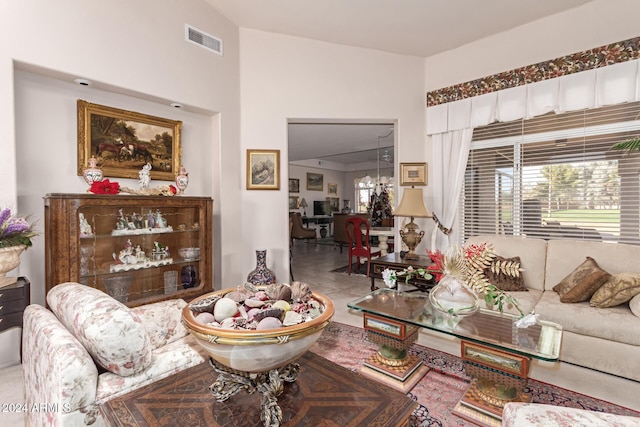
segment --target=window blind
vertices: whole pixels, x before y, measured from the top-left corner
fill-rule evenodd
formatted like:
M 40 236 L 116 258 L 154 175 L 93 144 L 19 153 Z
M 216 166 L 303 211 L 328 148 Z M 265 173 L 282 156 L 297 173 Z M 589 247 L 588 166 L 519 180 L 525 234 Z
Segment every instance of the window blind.
M 474 129 L 470 154 L 466 170 L 458 217 L 462 241 L 476 235 L 495 234 L 536 237 L 548 239 L 564 238 L 640 244 L 640 152 L 629 153 L 611 148 L 616 143 L 640 137 L 640 101 L 617 105 L 558 114 L 550 113 L 533 118 L 492 124 Z

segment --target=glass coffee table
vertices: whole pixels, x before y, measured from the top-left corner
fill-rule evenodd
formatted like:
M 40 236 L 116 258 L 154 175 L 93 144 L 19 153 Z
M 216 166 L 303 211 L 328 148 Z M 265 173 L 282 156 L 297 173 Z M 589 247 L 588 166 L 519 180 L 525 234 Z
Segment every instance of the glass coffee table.
M 525 392 L 531 358 L 553 362 L 558 360 L 562 336 L 562 327 L 558 324 L 542 320 L 526 328 L 518 328 L 515 323 L 518 317 L 510 314 L 483 309 L 470 316 L 455 317 L 434 308 L 429 301 L 428 295 L 403 292 L 390 289 L 379 289 L 347 304 L 349 308 L 363 312 L 365 329 L 368 334 L 368 339 L 378 345 L 378 351 L 365 362 L 360 372 L 405 392 L 411 389 L 428 370 L 417 356 L 408 353 L 408 349 L 417 339 L 420 327 L 458 337 L 461 341 L 461 357 L 468 375 L 474 379 L 462 400 L 456 406 L 455 413 L 476 423 L 481 422 L 488 425 L 499 424 L 504 403 L 515 401 L 530 401 L 530 397 Z

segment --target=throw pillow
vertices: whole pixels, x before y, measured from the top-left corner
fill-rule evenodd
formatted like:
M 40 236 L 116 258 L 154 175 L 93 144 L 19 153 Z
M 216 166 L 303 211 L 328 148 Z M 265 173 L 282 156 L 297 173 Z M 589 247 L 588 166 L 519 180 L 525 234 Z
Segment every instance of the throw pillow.
M 490 265 L 486 267 L 483 273 L 490 283 L 494 285 L 499 289 L 505 291 L 529 291 L 524 284 L 524 279 L 521 270 L 521 262 L 520 257 L 504 258 L 500 256 L 495 256 Z
M 629 301 L 629 305 L 632 312 L 635 316 L 640 317 L 640 294 L 639 294 L 635 296 Z
M 577 267 L 568 275 L 552 288 L 560 295 L 560 301 L 564 303 L 573 303 L 587 301 L 595 292 L 599 288 L 606 282 L 611 275 L 600 268 L 595 260 L 590 257 L 586 257 L 586 260 Z
M 50 308 L 63 325 L 77 338 L 98 364 L 113 373 L 122 376 L 129 376 L 137 374 L 149 367 L 152 361 L 152 346 L 146 330 L 139 317 L 126 306 L 100 290 L 81 284 L 69 282 L 54 286 L 46 296 Z
M 611 276 L 591 297 L 590 304 L 593 307 L 603 308 L 616 306 L 624 303 L 628 301 L 636 295 L 640 293 L 640 273 L 619 273 Z

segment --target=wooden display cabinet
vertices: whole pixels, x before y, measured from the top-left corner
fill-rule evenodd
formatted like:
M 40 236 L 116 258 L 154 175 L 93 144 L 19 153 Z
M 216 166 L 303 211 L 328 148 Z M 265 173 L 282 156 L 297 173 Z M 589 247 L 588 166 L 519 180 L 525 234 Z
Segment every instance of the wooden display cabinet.
M 77 194 L 49 194 L 44 197 L 45 205 L 45 239 L 46 293 L 55 285 L 69 281 L 81 283 L 104 291 L 131 307 L 167 299 L 178 298 L 189 300 L 196 296 L 212 291 L 212 198 L 180 196 L 173 197 Z M 189 253 L 186 258 L 179 254 L 181 248 L 199 248 L 199 256 Z

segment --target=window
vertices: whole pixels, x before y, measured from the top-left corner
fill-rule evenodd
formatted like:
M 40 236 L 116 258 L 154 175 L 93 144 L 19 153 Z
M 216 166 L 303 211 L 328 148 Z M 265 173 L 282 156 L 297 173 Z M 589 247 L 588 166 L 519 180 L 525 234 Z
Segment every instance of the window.
M 616 143 L 640 137 L 640 103 L 636 102 L 588 110 L 559 114 L 552 113 L 531 119 L 505 123 L 497 123 L 475 129 L 460 204 L 459 225 L 463 241 L 474 235 L 496 234 L 549 238 L 565 238 L 640 244 L 640 153 L 628 153 L 610 148 Z
M 356 198 L 356 202 L 355 213 L 367 213 L 371 197 L 374 191 L 376 186 L 374 182 L 363 182 L 362 180 L 356 179 L 355 182 Z

